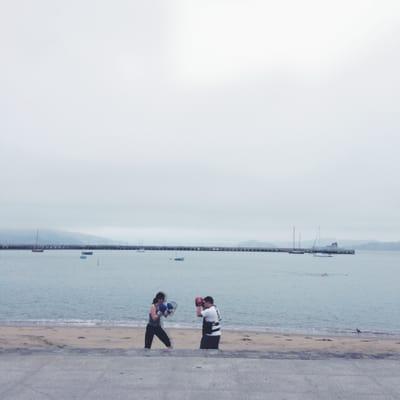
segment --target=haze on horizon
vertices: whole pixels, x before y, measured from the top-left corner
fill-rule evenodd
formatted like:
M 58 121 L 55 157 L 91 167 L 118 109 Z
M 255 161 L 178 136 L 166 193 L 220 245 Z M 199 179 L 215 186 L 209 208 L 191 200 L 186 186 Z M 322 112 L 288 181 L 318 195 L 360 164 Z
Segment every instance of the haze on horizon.
M 122 0 L 104 1 L 17 0 L 0 4 L 0 229 L 26 229 L 47 228 L 82 232 L 132 242 L 234 242 L 252 239 L 265 241 L 290 240 L 293 224 L 306 240 L 314 238 L 319 225 L 324 236 L 340 238 L 399 240 L 400 222 L 400 173 L 398 152 L 400 147 L 400 2 L 393 0 L 302 1 L 218 0 L 198 2 L 183 0 L 142 2 Z

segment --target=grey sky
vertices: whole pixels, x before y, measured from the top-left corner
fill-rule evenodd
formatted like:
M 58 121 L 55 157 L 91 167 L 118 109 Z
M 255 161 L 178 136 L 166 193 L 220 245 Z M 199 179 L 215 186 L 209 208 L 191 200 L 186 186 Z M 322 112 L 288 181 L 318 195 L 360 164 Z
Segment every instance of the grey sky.
M 293 224 L 307 237 L 313 238 L 319 224 L 326 237 L 400 240 L 400 171 L 398 157 L 400 145 L 400 4 L 397 0 L 297 1 L 226 0 L 192 1 L 15 1 L 0 4 L 0 227 L 5 228 L 48 228 L 80 231 L 135 242 L 232 242 L 251 239 L 272 241 L 290 239 Z

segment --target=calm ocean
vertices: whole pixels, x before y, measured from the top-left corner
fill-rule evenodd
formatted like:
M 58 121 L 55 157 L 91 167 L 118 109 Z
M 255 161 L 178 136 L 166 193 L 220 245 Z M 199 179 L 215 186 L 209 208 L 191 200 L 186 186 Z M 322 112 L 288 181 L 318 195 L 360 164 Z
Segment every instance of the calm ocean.
M 0 251 L 0 324 L 59 324 L 141 326 L 145 324 L 150 303 L 156 291 L 164 290 L 170 299 L 177 301 L 179 306 L 175 315 L 167 322 L 166 326 L 198 327 L 201 323 L 196 320 L 193 300 L 196 295 L 212 295 L 220 309 L 225 327 L 266 331 L 313 333 L 353 334 L 356 328 L 372 334 L 400 334 L 400 252 L 358 252 L 355 256 L 347 255 L 321 258 L 305 255 L 262 253 L 183 252 L 184 262 L 173 261 L 174 254 L 166 252 L 134 252 L 126 251 L 98 252 L 84 260 L 80 259 L 80 251 L 47 251 L 41 254 L 24 251 Z

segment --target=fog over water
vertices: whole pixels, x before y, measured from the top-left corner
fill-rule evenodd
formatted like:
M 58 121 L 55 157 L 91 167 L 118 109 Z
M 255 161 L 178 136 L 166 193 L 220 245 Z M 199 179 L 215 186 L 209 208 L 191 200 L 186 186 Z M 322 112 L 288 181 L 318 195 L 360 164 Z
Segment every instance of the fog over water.
M 318 225 L 325 236 L 336 238 L 399 240 L 400 220 L 400 171 L 398 158 L 400 122 L 400 2 L 392 0 L 304 1 L 218 0 L 198 2 L 182 0 L 144 2 L 121 0 L 111 3 L 103 0 L 79 2 L 17 0 L 0 4 L 0 228 L 59 229 L 75 231 L 138 243 L 232 243 L 252 239 L 270 241 L 290 239 L 293 224 L 304 238 L 314 239 Z

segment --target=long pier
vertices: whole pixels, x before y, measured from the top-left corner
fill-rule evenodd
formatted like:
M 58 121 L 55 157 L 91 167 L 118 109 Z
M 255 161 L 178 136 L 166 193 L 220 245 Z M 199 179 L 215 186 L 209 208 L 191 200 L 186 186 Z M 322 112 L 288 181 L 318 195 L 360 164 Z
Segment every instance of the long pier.
M 339 254 L 350 255 L 355 254 L 355 249 L 329 248 L 298 248 L 260 247 L 248 247 L 226 246 L 187 246 L 147 245 L 143 246 L 135 245 L 84 245 L 42 244 L 38 245 L 26 244 L 0 244 L 0 250 L 40 250 L 78 250 L 82 251 L 89 250 L 93 251 L 100 250 L 116 250 L 120 251 L 124 250 L 131 251 L 192 251 L 219 252 L 262 252 L 299 254 L 306 253 L 310 254 L 314 253 L 331 254 Z

